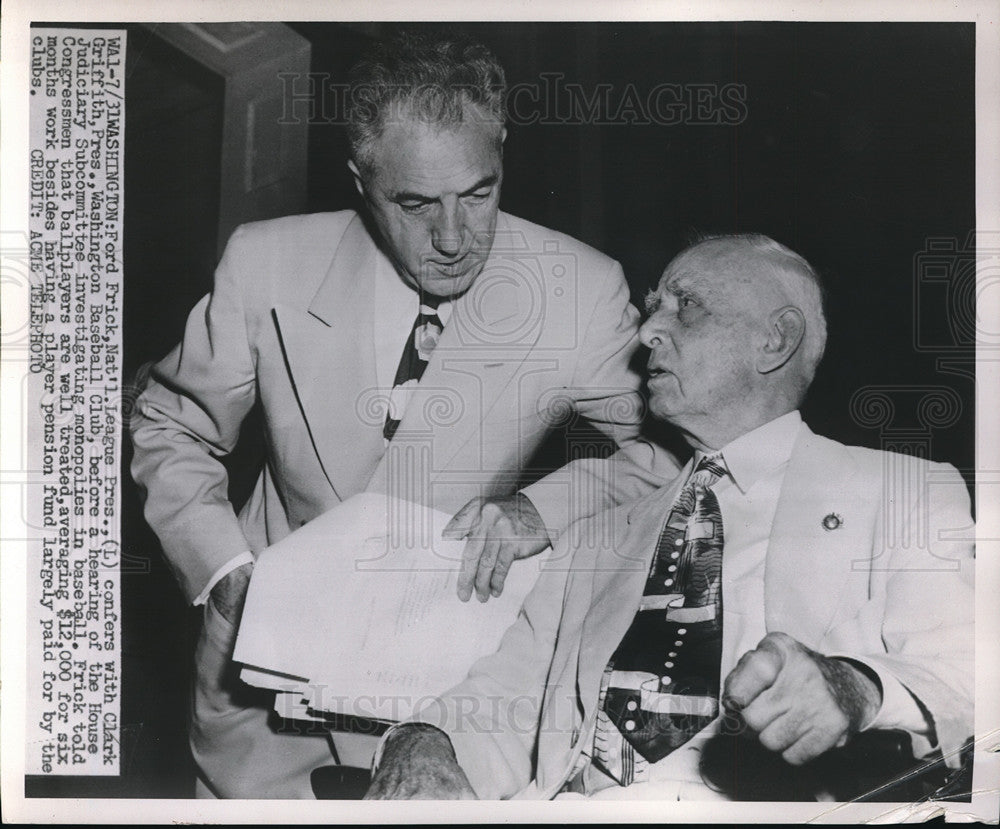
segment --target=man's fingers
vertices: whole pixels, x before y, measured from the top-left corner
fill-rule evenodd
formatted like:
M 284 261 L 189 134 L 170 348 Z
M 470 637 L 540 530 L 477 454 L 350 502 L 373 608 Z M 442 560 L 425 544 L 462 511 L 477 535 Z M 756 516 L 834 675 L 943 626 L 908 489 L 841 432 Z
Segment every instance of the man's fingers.
M 505 581 L 511 566 L 516 556 L 516 550 L 514 546 L 509 544 L 501 548 L 494 566 L 490 583 L 490 587 L 493 597 L 499 597 L 502 593 Z
M 482 498 L 473 499 L 454 515 L 442 532 L 445 537 L 467 539 L 458 576 L 457 591 L 460 599 L 467 602 L 474 588 L 481 602 L 487 601 L 490 595 L 498 596 L 502 593 L 506 579 L 513 561 L 539 553 L 549 545 L 549 535 L 533 504 L 521 492 L 513 495 L 488 499 Z
M 490 584 L 494 568 L 500 549 L 500 542 L 495 536 L 488 536 L 485 540 L 485 545 L 479 559 L 479 564 L 475 580 L 475 587 L 477 596 L 481 602 L 487 601 L 490 594 Z
M 459 539 L 466 537 L 480 519 L 483 503 L 482 499 L 474 498 L 465 504 L 450 520 L 442 532 L 442 537 Z
M 790 712 L 786 712 L 771 718 L 768 724 L 758 729 L 758 739 L 762 746 L 773 752 L 783 752 L 797 742 L 808 730 L 808 724 Z
M 487 539 L 480 536 L 470 536 L 467 541 L 464 549 L 457 582 L 457 592 L 461 601 L 468 601 L 471 597 L 480 562 L 481 556 Z
M 796 715 L 793 710 L 776 717 L 758 733 L 758 740 L 764 748 L 780 754 L 785 761 L 792 765 L 801 765 L 814 759 L 836 745 L 837 741 L 831 731 L 813 723 L 811 719 Z
M 805 650 L 803 645 L 792 637 L 783 632 L 777 631 L 767 634 L 758 644 L 756 650 L 769 652 L 780 657 L 784 658 L 796 651 L 801 652 Z
M 751 701 L 739 710 L 743 721 L 751 732 L 760 735 L 781 720 L 791 716 L 795 709 L 792 700 L 785 694 L 779 692 L 775 685 L 771 685 L 763 690 Z M 793 730 L 793 721 L 789 720 L 784 726 Z M 786 746 L 791 743 L 787 741 Z
M 790 764 L 798 766 L 817 758 L 835 745 L 836 741 L 827 730 L 819 728 L 810 728 L 798 740 L 782 752 L 783 759 Z
M 764 691 L 773 685 L 779 674 L 783 663 L 780 654 L 770 649 L 762 649 L 758 648 L 743 655 L 736 666 L 727 677 L 724 685 L 723 702 L 728 709 L 741 710 L 745 708 Z

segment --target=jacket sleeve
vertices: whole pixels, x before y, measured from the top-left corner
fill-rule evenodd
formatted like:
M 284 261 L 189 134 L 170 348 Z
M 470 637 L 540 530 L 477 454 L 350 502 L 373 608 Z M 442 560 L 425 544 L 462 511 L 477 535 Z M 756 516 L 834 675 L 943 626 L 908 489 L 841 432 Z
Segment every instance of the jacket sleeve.
M 148 385 L 138 399 L 130 423 L 134 452 L 131 472 L 145 498 L 145 517 L 156 534 L 189 602 L 195 600 L 216 571 L 235 556 L 250 549 L 227 495 L 228 476 L 220 458 L 234 449 L 242 422 L 255 400 L 255 369 L 244 308 L 242 278 L 250 255 L 245 227 L 236 230 L 216 271 L 213 291 L 196 305 L 188 317 L 181 343 L 153 367 Z
M 950 765 L 958 765 L 960 747 L 974 732 L 973 710 L 975 693 L 974 674 L 974 530 L 966 484 L 954 468 L 943 464 L 914 464 L 912 468 L 923 472 L 919 479 L 925 495 L 913 494 L 902 523 L 893 529 L 890 515 L 877 532 L 873 574 L 884 580 L 884 613 L 880 630 L 885 652 L 857 654 L 859 660 L 899 681 L 930 719 L 930 738 L 912 731 L 914 750 L 919 756 L 939 747 Z M 894 711 L 881 711 L 878 719 L 891 721 Z M 893 510 L 892 501 L 887 502 L 886 510 Z M 900 532 L 899 527 L 908 527 L 908 533 Z
M 673 453 L 659 443 L 645 438 L 640 434 L 646 410 L 642 386 L 644 358 L 638 338 L 639 313 L 629 300 L 629 291 L 620 265 L 614 261 L 606 274 L 593 284 L 593 307 L 579 334 L 581 338 L 572 387 L 556 403 L 570 407 L 592 425 L 616 442 L 620 449 L 608 459 L 586 458 L 573 461 L 523 490 L 543 519 L 552 539 L 557 538 L 570 523 L 640 497 L 674 478 L 681 466 Z
M 569 570 L 544 570 L 527 597 L 518 617 L 505 634 L 496 653 L 478 660 L 471 668 L 466 679 L 421 709 L 412 720 L 432 724 L 447 732 L 459 761 L 479 799 L 506 799 L 524 789 L 534 777 L 534 751 L 540 726 L 543 697 L 555 649 Z

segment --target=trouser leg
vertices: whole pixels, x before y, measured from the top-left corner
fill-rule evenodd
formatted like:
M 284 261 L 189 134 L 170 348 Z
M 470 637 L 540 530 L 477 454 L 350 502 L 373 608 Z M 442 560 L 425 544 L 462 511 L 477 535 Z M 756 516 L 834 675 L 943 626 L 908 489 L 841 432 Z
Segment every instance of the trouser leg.
M 291 723 L 275 729 L 277 719 L 273 712 L 273 692 L 251 687 L 239 679 L 239 667 L 230 660 L 237 632 L 215 607 L 211 599 L 206 603 L 203 629 L 196 651 L 196 676 L 192 702 L 191 748 L 201 781 L 197 794 L 201 796 L 210 793 L 223 798 L 284 798 L 313 799 L 309 773 L 316 767 L 331 764 L 333 760 L 326 735 L 320 730 Z

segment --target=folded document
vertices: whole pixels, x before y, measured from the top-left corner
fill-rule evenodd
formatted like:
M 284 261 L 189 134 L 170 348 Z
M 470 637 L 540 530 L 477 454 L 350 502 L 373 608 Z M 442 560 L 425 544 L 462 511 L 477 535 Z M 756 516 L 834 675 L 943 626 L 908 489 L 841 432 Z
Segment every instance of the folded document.
M 347 500 L 263 551 L 256 561 L 233 658 L 244 665 L 242 677 L 246 682 L 280 691 L 276 708 L 286 714 L 337 713 L 393 721 L 405 718 L 425 701 L 462 680 L 473 662 L 495 651 L 506 629 L 515 619 L 549 552 L 513 565 L 501 596 L 482 604 L 474 597 L 465 604 L 457 598 L 457 577 L 465 540 L 441 539 L 441 532 L 452 516 L 415 504 L 365 492 Z

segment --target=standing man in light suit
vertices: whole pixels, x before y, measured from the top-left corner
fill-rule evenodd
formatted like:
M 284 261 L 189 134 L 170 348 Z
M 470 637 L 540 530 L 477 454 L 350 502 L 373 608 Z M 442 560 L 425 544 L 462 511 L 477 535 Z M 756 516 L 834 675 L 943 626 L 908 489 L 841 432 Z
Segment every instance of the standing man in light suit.
M 826 330 L 817 275 L 803 258 L 764 236 L 736 236 L 702 241 L 670 262 L 651 301 L 639 337 L 648 349 L 650 412 L 678 428 L 696 454 L 674 482 L 634 502 L 586 520 L 558 542 L 556 560 L 572 563 L 543 573 L 496 654 L 477 662 L 464 682 L 386 736 L 369 798 L 552 797 L 560 794 L 606 798 L 692 799 L 719 796 L 702 784 L 700 750 L 725 721 L 740 723 L 747 736 L 795 766 L 819 757 L 864 730 L 893 729 L 907 733 L 917 758 L 941 749 L 949 765 L 958 765 L 958 749 L 973 732 L 973 547 L 968 492 L 955 468 L 907 456 L 843 445 L 813 434 L 797 413 L 824 349 Z M 609 537 L 611 543 L 571 543 Z
M 504 137 L 504 71 L 483 46 L 406 38 L 377 50 L 353 72 L 350 116 L 351 169 L 367 210 L 291 217 L 244 226 L 235 232 L 217 269 L 213 290 L 191 312 L 181 344 L 155 366 L 131 424 L 135 448 L 132 473 L 145 495 L 145 510 L 188 599 L 207 608 L 197 655 L 191 745 L 200 770 L 199 794 L 231 797 L 310 797 L 309 772 L 332 760 L 326 738 L 278 732 L 267 722 L 272 699 L 239 683 L 230 655 L 255 553 L 354 494 L 372 490 L 454 513 L 450 534 L 470 538 L 461 567 L 460 597 L 497 595 L 513 560 L 540 551 L 573 520 L 646 492 L 677 472 L 672 457 L 637 439 L 642 406 L 631 360 L 637 348 L 638 317 L 618 263 L 566 236 L 499 212 Z M 581 460 L 517 493 L 514 484 L 546 434 L 571 412 L 584 417 L 624 448 L 610 460 Z M 267 458 L 252 495 L 238 516 L 227 499 L 227 474 L 219 459 L 235 446 L 244 418 L 256 402 L 262 407 Z M 367 765 L 374 740 L 366 753 L 340 752 L 345 765 Z

